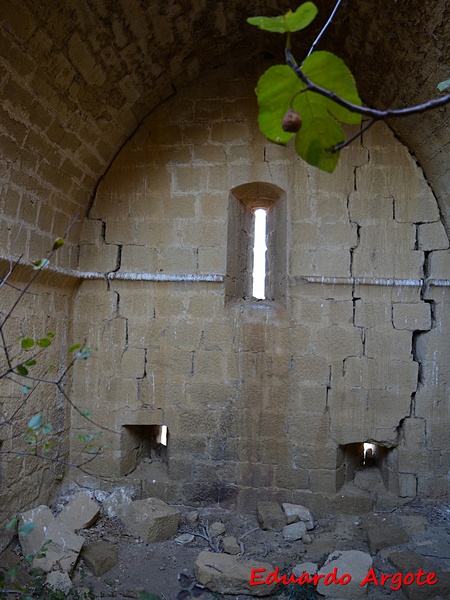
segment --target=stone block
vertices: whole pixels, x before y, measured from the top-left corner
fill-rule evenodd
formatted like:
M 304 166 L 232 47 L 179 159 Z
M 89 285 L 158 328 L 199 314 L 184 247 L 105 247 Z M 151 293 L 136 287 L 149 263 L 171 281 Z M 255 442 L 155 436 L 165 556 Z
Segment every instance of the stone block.
M 401 527 L 394 525 L 385 525 L 382 527 L 369 527 L 367 530 L 367 535 L 371 553 L 375 553 L 380 550 L 394 546 L 397 546 L 409 542 L 410 537 L 406 531 Z
M 45 572 L 49 572 L 57 568 L 70 574 L 74 567 L 84 542 L 84 538 L 75 534 L 67 527 L 55 518 L 47 506 L 42 505 L 20 515 L 20 525 L 34 524 L 34 528 L 29 534 L 19 534 L 19 539 L 24 555 L 35 555 L 41 552 L 42 548 L 46 547 L 45 555 L 39 558 L 34 558 L 32 565 L 36 568 L 40 568 Z
M 87 543 L 83 548 L 81 553 L 81 557 L 89 570 L 97 577 L 100 577 L 112 569 L 118 562 L 118 551 L 116 546 L 111 543 L 103 541 Z
M 282 534 L 284 540 L 291 541 L 296 541 L 301 540 L 306 533 L 306 524 L 302 521 L 296 521 L 298 522 L 291 523 L 283 527 Z
M 412 304 L 408 303 L 394 303 L 392 306 L 392 315 L 394 328 L 400 330 L 405 329 L 413 331 L 419 330 L 426 331 L 431 329 L 431 311 L 429 303 Z
M 408 497 L 416 497 L 417 493 L 417 479 L 416 475 L 408 473 L 398 473 L 399 496 L 403 498 Z
M 350 324 L 347 329 L 333 325 L 322 329 L 317 332 L 317 341 L 313 345 L 317 355 L 326 357 L 330 361 L 341 360 L 349 356 L 360 356 L 363 354 L 362 337 L 362 332 Z
M 336 568 L 336 579 L 346 574 L 350 575 L 350 581 L 345 585 L 331 583 L 325 586 L 324 579 L 320 580 L 317 586 L 317 591 L 328 598 L 338 598 L 342 600 L 355 600 L 367 597 L 368 591 L 368 585 L 361 585 L 372 567 L 373 561 L 372 557 L 367 553 L 355 550 L 345 551 L 338 550 L 329 555 L 324 565 L 319 571 L 319 575 L 327 576 L 332 573 Z
M 143 378 L 145 373 L 146 365 L 146 350 L 143 348 L 135 348 L 128 346 L 122 355 L 120 369 L 122 377 L 127 378 Z
M 361 225 L 371 224 L 379 222 L 389 222 L 393 217 L 393 199 L 389 197 L 377 196 L 372 195 L 368 197 L 358 191 L 356 191 L 349 195 L 349 207 L 351 220 Z
M 411 279 L 418 280 L 422 278 L 423 274 L 423 268 L 424 256 L 422 251 L 411 250 L 407 253 L 386 252 L 385 250 L 379 249 L 372 251 L 367 250 L 357 247 L 353 254 L 353 265 L 352 272 L 353 276 L 363 278 L 363 277 L 380 278 Z
M 275 502 L 267 502 L 258 502 L 257 511 L 258 521 L 262 529 L 281 532 L 286 524 L 286 517 L 279 503 Z
M 263 570 L 257 574 L 265 577 L 274 570 L 273 566 L 267 563 L 260 562 L 253 560 L 245 560 L 239 557 L 224 553 L 224 554 L 202 551 L 196 559 L 194 566 L 196 580 L 202 585 L 206 587 L 212 592 L 216 592 L 222 595 L 227 594 L 239 595 L 240 594 L 248 594 L 254 596 L 265 596 L 274 592 L 277 585 L 276 583 L 272 583 L 265 585 L 250 585 L 251 578 L 253 570 Z
M 80 246 L 80 251 L 78 268 L 82 271 L 105 273 L 113 271 L 118 268 L 118 246 L 105 244 L 88 244 Z
M 312 530 L 314 526 L 313 518 L 310 510 L 304 506 L 290 503 L 283 503 L 282 507 L 286 516 L 287 522 L 289 524 L 294 523 L 300 521 L 305 523 L 307 530 Z
M 428 277 L 434 279 L 449 279 L 450 267 L 450 250 L 440 250 L 431 252 L 429 256 L 428 271 Z
M 449 241 L 444 226 L 440 220 L 432 223 L 423 223 L 418 225 L 418 241 L 419 249 L 426 251 L 439 250 L 446 250 L 449 246 Z
M 412 332 L 408 329 L 385 329 L 381 327 L 369 327 L 365 329 L 365 355 L 369 358 L 381 359 L 383 357 L 391 356 L 394 358 L 407 362 L 412 359 Z
M 148 499 L 134 501 L 127 505 L 124 511 L 123 521 L 128 530 L 134 535 L 141 538 L 146 543 L 151 543 L 166 540 L 173 536 L 177 533 L 181 514 L 179 510 L 156 498 L 146 498 Z
M 100 506 L 84 492 L 78 492 L 69 500 L 68 504 L 64 506 L 58 517 L 59 521 L 62 523 L 72 531 L 79 529 L 86 529 L 92 526 L 98 520 L 100 513 Z
M 277 464 L 275 471 L 275 483 L 277 487 L 294 490 L 295 489 L 309 489 L 309 473 L 307 469 L 299 468 L 294 468 L 291 466 Z

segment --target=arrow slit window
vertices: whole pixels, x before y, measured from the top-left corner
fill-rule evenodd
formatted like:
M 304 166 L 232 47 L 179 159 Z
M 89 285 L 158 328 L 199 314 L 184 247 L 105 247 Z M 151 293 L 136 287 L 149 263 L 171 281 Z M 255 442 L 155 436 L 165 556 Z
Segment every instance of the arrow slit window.
M 251 302 L 259 301 L 284 303 L 286 286 L 286 194 L 279 186 L 263 182 L 255 182 L 241 185 L 231 190 L 228 209 L 227 267 L 226 288 L 226 302 L 247 301 Z

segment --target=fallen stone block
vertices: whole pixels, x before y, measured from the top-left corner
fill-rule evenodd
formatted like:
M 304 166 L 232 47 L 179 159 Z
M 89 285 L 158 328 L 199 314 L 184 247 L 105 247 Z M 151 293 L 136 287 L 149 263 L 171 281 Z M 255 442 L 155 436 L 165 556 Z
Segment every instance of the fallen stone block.
M 262 529 L 281 532 L 286 524 L 286 517 L 280 505 L 276 502 L 258 502 L 257 513 L 258 521 Z
M 324 565 L 319 571 L 318 575 L 324 575 L 335 574 L 329 576 L 328 585 L 326 585 L 327 579 L 320 579 L 317 586 L 317 592 L 329 598 L 338 598 L 344 600 L 357 600 L 367 597 L 368 591 L 368 585 L 361 585 L 372 567 L 373 561 L 370 555 L 360 551 L 352 550 L 350 551 L 336 551 L 329 555 Z M 346 584 L 344 580 L 344 575 L 351 577 Z M 334 580 L 341 581 L 336 584 Z
M 146 498 L 148 499 L 134 501 L 128 504 L 124 512 L 123 519 L 125 525 L 129 532 L 136 536 L 141 538 L 145 543 L 151 543 L 161 541 L 168 539 L 176 534 L 178 530 L 181 514 L 179 510 L 156 498 Z
M 298 521 L 285 526 L 282 532 L 283 538 L 288 541 L 296 541 L 301 539 L 306 533 L 306 525 L 303 521 Z
M 253 596 L 265 596 L 275 591 L 277 584 L 273 583 L 258 585 L 250 585 L 253 570 L 258 570 L 258 576 L 266 577 L 275 570 L 270 564 L 251 560 L 244 560 L 240 557 L 228 554 L 224 554 L 202 551 L 196 559 L 194 567 L 196 580 L 213 592 L 224 594 L 245 594 Z
M 288 503 L 283 503 L 282 505 L 286 518 L 288 525 L 299 521 L 305 522 L 307 531 L 314 528 L 314 524 L 312 515 L 310 510 L 305 507 L 301 505 L 294 504 Z
M 89 528 L 98 520 L 100 513 L 100 506 L 84 492 L 79 492 L 74 495 L 58 515 L 58 519 L 72 531 Z
M 392 525 L 387 525 L 381 528 L 379 527 L 369 527 L 366 531 L 371 554 L 388 547 L 400 545 L 409 541 L 410 537 L 404 529 L 398 526 Z
M 233 555 L 236 555 L 241 553 L 241 549 L 235 537 L 233 536 L 227 536 L 222 539 L 222 546 L 225 553 Z
M 209 532 L 212 537 L 217 537 L 225 533 L 225 525 L 221 522 L 213 522 L 209 527 Z
M 35 556 L 31 566 L 41 568 L 45 573 L 57 569 L 71 574 L 84 542 L 84 538 L 73 533 L 62 523 L 55 518 L 47 506 L 42 505 L 20 515 L 20 526 L 33 523 L 34 527 L 28 534 L 18 534 L 24 556 L 31 555 Z M 45 552 L 41 552 L 44 546 L 46 548 Z
M 114 544 L 103 541 L 88 543 L 84 546 L 81 552 L 81 557 L 89 570 L 97 577 L 100 577 L 112 569 L 118 563 L 118 553 L 117 548 Z
M 307 573 L 312 578 L 318 571 L 318 565 L 314 563 L 310 562 L 304 562 L 306 563 L 301 563 L 293 567 L 292 571 L 296 578 L 300 578 L 301 574 Z
M 398 572 L 406 573 L 417 572 L 423 565 L 423 558 L 414 552 L 408 551 L 404 551 L 400 552 L 394 552 L 388 555 L 388 562 L 396 568 Z

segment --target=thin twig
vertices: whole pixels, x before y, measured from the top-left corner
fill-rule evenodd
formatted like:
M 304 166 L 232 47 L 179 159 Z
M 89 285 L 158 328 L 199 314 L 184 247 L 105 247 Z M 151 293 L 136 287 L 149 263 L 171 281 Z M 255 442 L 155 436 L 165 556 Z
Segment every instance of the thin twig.
M 313 43 L 307 55 L 308 56 L 313 52 L 320 39 L 324 33 L 325 31 L 331 23 L 338 8 L 342 0 L 338 0 L 329 18 Z
M 359 137 L 375 123 L 375 119 L 370 119 L 366 125 L 358 130 L 357 132 L 345 141 L 337 145 L 332 148 L 332 152 L 336 152 L 339 151 L 350 144 L 352 142 Z

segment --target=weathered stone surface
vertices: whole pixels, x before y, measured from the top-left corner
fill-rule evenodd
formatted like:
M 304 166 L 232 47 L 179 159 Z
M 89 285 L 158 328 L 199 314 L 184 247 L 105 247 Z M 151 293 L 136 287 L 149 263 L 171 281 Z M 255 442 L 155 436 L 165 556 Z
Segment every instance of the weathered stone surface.
M 335 584 L 325 585 L 322 578 L 317 585 L 317 591 L 329 598 L 336 598 L 354 600 L 367 597 L 368 591 L 368 585 L 362 586 L 360 585 L 368 573 L 373 564 L 372 557 L 368 554 L 360 551 L 352 550 L 350 551 L 336 551 L 329 555 L 323 567 L 319 570 L 319 574 L 327 575 L 337 568 L 336 579 L 348 573 L 352 578 L 347 585 Z
M 59 590 L 65 593 L 67 593 L 71 590 L 72 586 L 72 582 L 67 572 L 53 571 L 47 574 L 46 583 L 48 587 L 54 590 Z
M 281 532 L 286 524 L 286 517 L 280 505 L 275 502 L 258 502 L 258 520 L 262 529 Z
M 369 527 L 367 530 L 367 535 L 371 552 L 374 553 L 385 548 L 402 544 L 407 542 L 410 538 L 406 531 L 401 527 L 394 525 L 386 525 L 382 527 Z
M 199 518 L 199 515 L 198 511 L 190 511 L 185 517 L 186 522 L 191 525 L 197 523 Z
M 288 541 L 293 541 L 300 540 L 306 533 L 306 525 L 303 521 L 299 521 L 285 526 L 282 531 L 283 538 Z
M 309 562 L 305 562 L 294 566 L 292 571 L 296 578 L 299 578 L 303 573 L 307 573 L 308 575 L 312 576 L 317 573 L 319 568 L 317 564 L 315 563 Z
M 250 580 L 252 570 L 257 569 L 265 569 L 265 574 L 259 574 L 266 576 L 275 569 L 270 564 L 251 560 L 244 560 L 239 557 L 226 554 L 221 554 L 204 551 L 199 554 L 196 560 L 194 567 L 196 580 L 201 584 L 207 587 L 210 591 L 222 594 L 245 594 L 255 596 L 265 596 L 273 592 L 277 584 L 250 586 Z
M 79 492 L 70 499 L 67 505 L 65 505 L 57 518 L 72 531 L 91 527 L 97 520 L 100 514 L 100 506 L 84 492 Z
M 133 501 L 132 492 L 131 488 L 121 487 L 114 490 L 103 502 L 103 507 L 108 517 L 111 518 L 117 517 L 122 518 L 129 504 Z
M 282 505 L 287 521 L 288 525 L 295 522 L 300 521 L 305 522 L 306 528 L 308 530 L 314 529 L 314 524 L 312 515 L 310 510 L 304 506 L 295 504 L 287 503 L 283 503 Z
M 209 531 L 212 537 L 216 537 L 221 535 L 224 534 L 226 529 L 224 524 L 221 522 L 213 522 L 209 527 Z
M 236 555 L 241 553 L 241 549 L 235 537 L 233 536 L 227 536 L 222 539 L 222 546 L 225 553 L 233 555 Z
M 46 572 L 56 569 L 71 573 L 83 545 L 84 538 L 75 534 L 55 518 L 47 506 L 42 505 L 20 515 L 20 523 L 25 525 L 31 523 L 35 525 L 34 529 L 27 535 L 18 535 L 24 555 L 37 554 L 45 544 L 47 549 L 44 557 L 33 559 L 33 566 L 40 568 Z M 47 543 L 48 539 L 52 541 Z
M 423 566 L 423 558 L 414 552 L 410 551 L 402 551 L 400 552 L 392 552 L 388 557 L 388 562 L 396 568 L 398 572 L 406 573 L 417 572 L 417 570 Z
M 161 500 L 154 498 L 146 498 L 148 499 L 134 501 L 128 504 L 124 512 L 123 520 L 127 528 L 132 534 L 141 538 L 147 543 L 162 541 L 171 537 L 177 533 L 181 514 L 179 510 L 170 506 Z
M 81 557 L 86 565 L 96 577 L 100 577 L 112 569 L 118 563 L 118 551 L 116 546 L 111 543 L 103 541 L 97 541 L 85 545 L 82 550 Z

